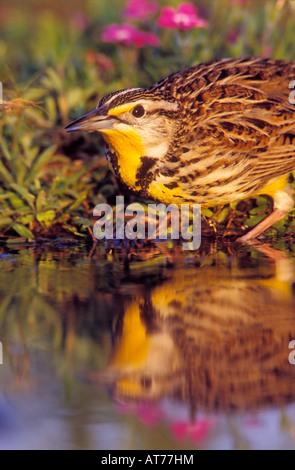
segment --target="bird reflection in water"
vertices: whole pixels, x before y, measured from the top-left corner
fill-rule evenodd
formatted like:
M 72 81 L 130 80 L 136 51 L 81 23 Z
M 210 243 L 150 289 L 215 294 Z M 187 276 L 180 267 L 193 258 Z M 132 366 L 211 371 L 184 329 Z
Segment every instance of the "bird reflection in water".
M 115 400 L 125 404 L 156 401 L 166 396 L 173 397 L 188 404 L 192 413 L 196 410 L 216 411 L 221 410 L 255 410 L 267 405 L 282 405 L 295 400 L 295 367 L 288 362 L 289 342 L 295 338 L 295 303 L 292 290 L 292 281 L 294 277 L 294 266 L 288 258 L 276 261 L 272 275 L 262 269 L 259 276 L 250 269 L 235 272 L 222 267 L 205 266 L 199 269 L 191 268 L 170 271 L 170 277 L 155 287 L 146 287 L 125 302 L 123 313 L 117 318 L 114 328 L 114 349 L 107 369 L 102 375 L 111 387 Z

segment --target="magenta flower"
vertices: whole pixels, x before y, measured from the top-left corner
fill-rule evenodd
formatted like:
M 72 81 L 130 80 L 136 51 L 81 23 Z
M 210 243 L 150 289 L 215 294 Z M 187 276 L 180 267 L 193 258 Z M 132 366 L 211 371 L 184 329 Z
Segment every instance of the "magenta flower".
M 138 417 L 140 421 L 144 424 L 148 426 L 154 426 L 165 417 L 165 413 L 155 405 L 150 404 L 146 403 L 138 403 L 140 404 L 129 405 L 125 405 L 121 404 L 116 406 L 117 410 L 122 413 L 135 413 Z
M 158 23 L 160 27 L 171 29 L 178 29 L 187 30 L 198 27 L 208 27 L 208 22 L 202 18 L 198 16 L 198 11 L 196 7 L 190 3 L 187 2 L 180 4 L 176 10 L 172 7 L 164 7 L 158 20 Z
M 128 0 L 126 8 L 123 13 L 123 17 L 130 20 L 144 20 L 150 16 L 156 13 L 158 9 L 158 5 L 156 1 L 146 0 Z
M 140 31 L 138 30 L 134 36 L 133 39 L 133 45 L 138 48 L 139 48 L 147 46 L 157 47 L 160 45 L 160 41 L 158 37 L 154 34 L 149 32 Z
M 164 412 L 156 406 L 151 404 L 139 404 L 137 407 L 137 413 L 141 422 L 147 425 L 152 426 L 156 424 L 164 418 L 165 416 Z
M 176 439 L 183 439 L 189 436 L 192 440 L 199 441 L 205 439 L 208 435 L 210 430 L 214 423 L 212 420 L 200 420 L 193 423 L 189 423 L 185 421 L 181 421 L 173 423 L 171 427 L 173 433 Z
M 133 46 L 137 48 L 141 48 L 147 46 L 152 46 L 156 47 L 159 46 L 160 42 L 158 37 L 152 33 L 147 32 L 139 30 L 134 26 L 129 24 L 112 24 L 105 27 L 101 37 L 104 42 L 108 42 L 119 43 L 125 45 Z
M 127 24 L 120 24 L 122 25 L 114 24 L 110 24 L 104 28 L 103 32 L 101 37 L 104 42 L 111 42 L 124 44 L 129 46 L 132 42 L 133 38 L 136 29 L 134 26 Z

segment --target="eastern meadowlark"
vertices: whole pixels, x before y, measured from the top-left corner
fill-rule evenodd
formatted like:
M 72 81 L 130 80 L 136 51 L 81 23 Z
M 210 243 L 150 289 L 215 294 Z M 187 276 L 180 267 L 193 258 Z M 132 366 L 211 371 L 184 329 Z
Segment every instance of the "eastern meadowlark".
M 246 241 L 256 237 L 273 224 L 284 217 L 294 205 L 288 181 L 290 172 L 295 169 L 295 107 L 290 102 L 290 82 L 295 79 L 295 62 L 256 58 L 245 59 L 228 59 L 204 63 L 173 74 L 146 89 L 136 88 L 117 91 L 106 95 L 99 103 L 96 109 L 67 126 L 67 131 L 99 131 L 107 143 L 106 156 L 116 177 L 131 190 L 143 196 L 169 204 L 198 203 L 205 207 L 220 205 L 265 193 L 273 198 L 273 212 L 239 240 Z

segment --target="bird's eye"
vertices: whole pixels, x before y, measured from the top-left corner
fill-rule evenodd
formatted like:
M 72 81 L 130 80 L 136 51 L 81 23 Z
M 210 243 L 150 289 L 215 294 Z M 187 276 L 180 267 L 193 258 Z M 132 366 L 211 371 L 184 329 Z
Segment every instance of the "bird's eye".
M 137 118 L 141 118 L 145 113 L 145 110 L 143 106 L 141 105 L 137 105 L 137 107 L 136 105 L 132 111 L 133 116 Z

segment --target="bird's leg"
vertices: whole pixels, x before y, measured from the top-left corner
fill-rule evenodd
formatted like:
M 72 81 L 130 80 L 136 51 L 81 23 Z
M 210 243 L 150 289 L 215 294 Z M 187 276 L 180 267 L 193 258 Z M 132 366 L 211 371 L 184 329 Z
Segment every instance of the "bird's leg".
M 91 235 L 92 241 L 92 247 L 88 256 L 89 257 L 91 258 L 93 255 L 95 251 L 96 247 L 98 243 L 98 241 L 95 237 L 93 233 L 93 231 L 89 225 L 87 228 L 90 235 Z
M 264 243 L 254 239 L 250 240 L 248 240 L 247 243 L 248 245 L 253 247 L 256 250 L 263 254 L 268 258 L 273 261 L 277 262 L 278 261 L 285 260 L 289 259 L 287 254 L 279 250 L 273 248 L 267 244 Z
M 243 243 L 246 243 L 250 240 L 257 238 L 260 234 L 266 230 L 275 223 L 279 221 L 285 217 L 294 205 L 293 194 L 293 189 L 288 185 L 282 190 L 278 190 L 275 194 L 273 198 L 274 204 L 274 208 L 273 212 L 269 215 L 255 227 L 237 240 Z
M 89 233 L 91 237 L 93 242 L 96 243 L 97 243 L 97 240 L 94 235 L 93 232 L 92 228 L 89 226 L 87 228 Z
M 279 209 L 276 209 L 270 214 L 256 226 L 251 230 L 247 233 L 241 237 L 240 237 L 236 240 L 243 243 L 247 243 L 250 240 L 252 240 L 256 238 L 262 233 L 275 223 L 279 221 L 283 218 L 288 214 L 288 211 L 284 211 Z

